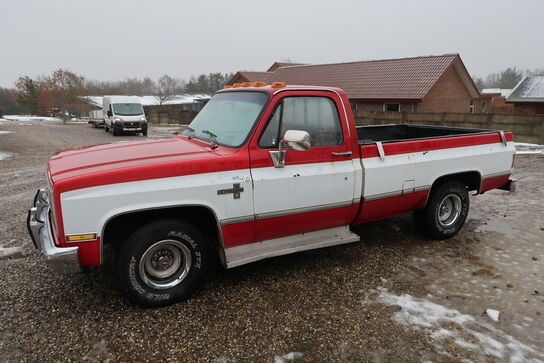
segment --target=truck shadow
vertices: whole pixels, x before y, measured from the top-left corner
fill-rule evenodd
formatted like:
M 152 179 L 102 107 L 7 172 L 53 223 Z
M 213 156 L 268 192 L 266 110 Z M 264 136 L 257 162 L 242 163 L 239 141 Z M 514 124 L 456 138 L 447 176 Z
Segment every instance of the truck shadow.
M 410 214 L 353 227 L 353 231 L 361 236 L 361 240 L 350 244 L 335 246 L 266 259 L 231 269 L 225 269 L 219 263 L 202 288 L 198 290 L 193 298 L 206 300 L 218 294 L 235 299 L 240 299 L 240 291 L 258 290 L 262 293 L 275 291 L 276 287 L 291 284 L 310 289 L 317 283 L 328 284 L 341 284 L 347 279 L 355 277 L 369 287 L 379 284 L 381 278 L 387 278 L 396 272 L 398 266 L 408 262 L 414 255 L 416 250 L 422 246 L 431 246 L 440 242 L 430 240 L 418 233 L 413 226 Z M 128 302 L 118 291 L 115 280 L 115 272 L 110 264 L 73 278 L 72 284 L 83 294 L 97 303 L 109 305 L 119 303 L 139 309 Z

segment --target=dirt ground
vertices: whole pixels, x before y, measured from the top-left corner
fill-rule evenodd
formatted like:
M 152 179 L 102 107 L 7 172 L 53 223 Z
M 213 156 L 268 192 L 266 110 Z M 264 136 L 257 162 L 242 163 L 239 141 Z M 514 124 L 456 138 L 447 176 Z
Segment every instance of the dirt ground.
M 516 176 L 519 180 L 517 193 L 494 191 L 472 198 L 469 219 L 459 235 L 447 241 L 434 241 L 423 238 L 413 228 L 410 214 L 356 227 L 361 242 L 266 260 L 230 270 L 220 270 L 189 300 L 163 309 L 143 310 L 128 303 L 114 286 L 111 269 L 106 267 L 86 274 L 57 275 L 45 265 L 31 243 L 25 226 L 26 214 L 36 190 L 44 185 L 44 165 L 48 157 L 58 149 L 96 143 L 136 139 L 142 136 L 125 136 L 117 138 L 83 124 L 60 124 L 56 122 L 24 122 L 0 121 L 0 248 L 22 247 L 22 251 L 11 258 L 0 258 L 0 361 L 199 361 L 214 362 L 362 361 L 377 362 L 410 361 L 501 362 L 544 361 L 544 160 L 544 156 L 537 154 L 516 156 Z M 173 128 L 152 128 L 149 137 L 172 134 Z M 500 311 L 498 322 L 485 313 L 487 308 Z

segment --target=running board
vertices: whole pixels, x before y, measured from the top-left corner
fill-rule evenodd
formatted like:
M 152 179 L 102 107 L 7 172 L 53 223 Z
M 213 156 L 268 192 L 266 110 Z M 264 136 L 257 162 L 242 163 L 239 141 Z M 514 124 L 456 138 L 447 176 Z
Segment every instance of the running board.
M 360 236 L 350 231 L 348 226 L 342 226 L 318 231 L 278 238 L 229 248 L 225 249 L 225 255 L 227 268 L 231 268 L 264 259 L 293 253 L 306 250 L 314 249 L 360 241 Z

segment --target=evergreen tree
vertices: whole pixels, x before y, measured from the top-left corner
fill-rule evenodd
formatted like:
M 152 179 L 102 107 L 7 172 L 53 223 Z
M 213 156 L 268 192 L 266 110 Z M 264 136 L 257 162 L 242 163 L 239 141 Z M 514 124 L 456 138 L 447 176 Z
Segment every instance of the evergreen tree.
M 19 78 L 15 85 L 18 90 L 18 94 L 16 100 L 16 102 L 32 115 L 34 115 L 37 113 L 38 105 L 39 91 L 37 83 L 27 76 L 24 76 Z

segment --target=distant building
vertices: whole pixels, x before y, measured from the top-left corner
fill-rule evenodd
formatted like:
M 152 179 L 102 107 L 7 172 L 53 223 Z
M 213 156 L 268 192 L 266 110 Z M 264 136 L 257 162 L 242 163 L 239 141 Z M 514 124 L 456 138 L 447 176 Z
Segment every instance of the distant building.
M 276 62 L 265 72 L 253 72 L 241 71 L 236 73 L 228 83 L 259 81 L 269 82 L 279 81 L 294 85 L 308 85 L 338 87 L 344 89 L 347 93 L 353 110 L 374 111 L 442 112 L 489 112 L 490 101 L 489 97 L 482 97 L 458 54 L 447 54 L 436 56 L 425 56 L 412 58 L 392 59 L 316 65 L 283 64 Z
M 482 98 L 486 98 L 489 100 L 488 105 L 488 111 L 483 110 L 483 112 L 498 113 L 514 113 L 514 105 L 505 102 L 507 96 L 508 97 L 512 91 L 512 89 L 489 88 L 481 90 Z
M 511 93 L 506 99 L 507 103 L 513 104 L 515 113 L 536 114 L 544 114 L 544 76 L 532 76 L 530 77 L 526 77 L 513 89 Z

